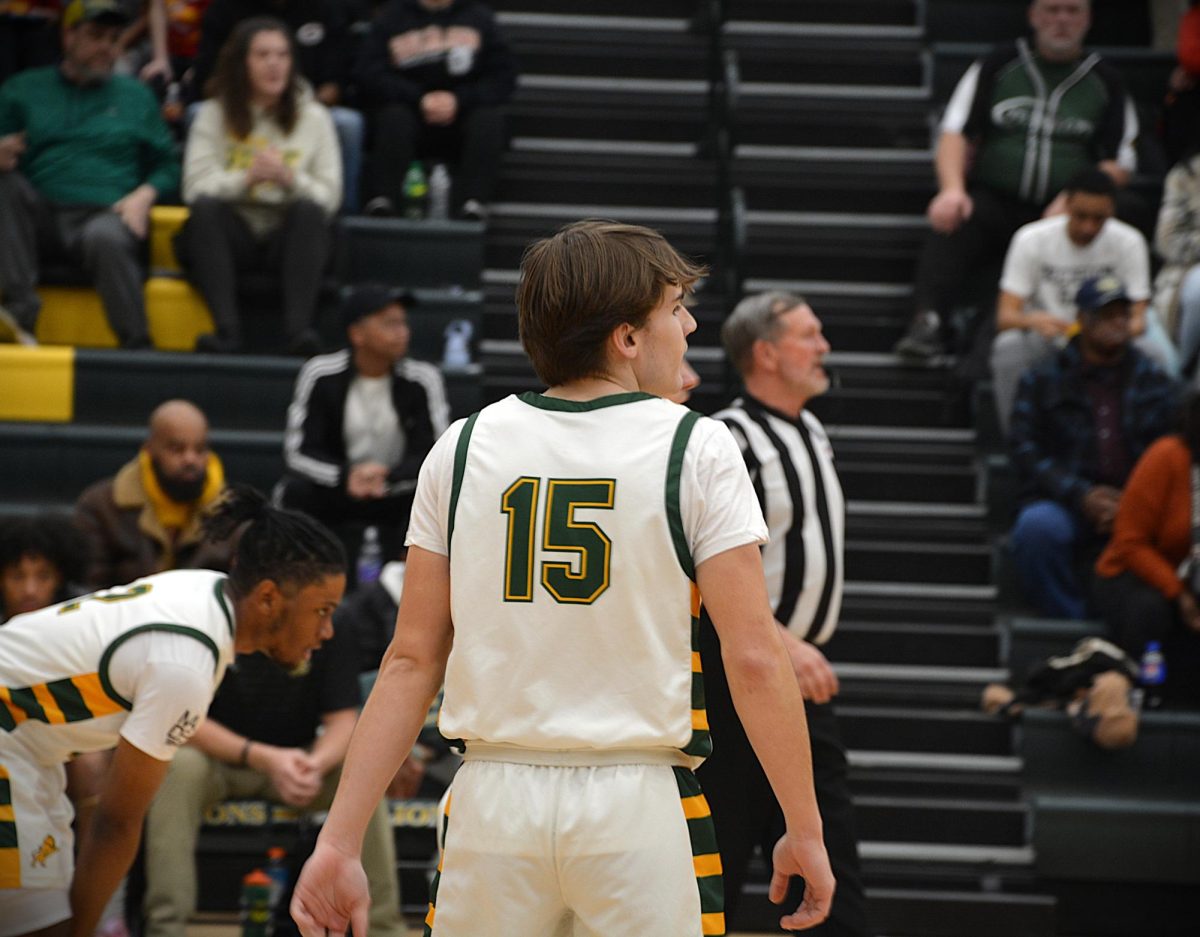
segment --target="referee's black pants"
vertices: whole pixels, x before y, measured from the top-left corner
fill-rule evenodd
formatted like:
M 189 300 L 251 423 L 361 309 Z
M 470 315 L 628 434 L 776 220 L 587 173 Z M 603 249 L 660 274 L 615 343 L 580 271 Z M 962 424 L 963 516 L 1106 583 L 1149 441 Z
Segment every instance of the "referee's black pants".
M 760 846 L 769 868 L 773 847 L 784 830 L 783 815 L 734 709 L 721 660 L 719 642 L 710 621 L 705 616 L 701 628 L 701 652 L 704 673 L 706 708 L 715 751 L 696 772 L 712 812 L 723 868 L 726 923 L 732 927 L 755 844 Z M 847 760 L 831 704 L 806 703 L 816 795 L 822 819 L 825 844 L 837 883 L 831 915 L 822 925 L 803 933 L 821 937 L 868 937 L 866 906 L 858 860 L 853 808 L 848 785 Z M 793 911 L 803 896 L 802 880 L 795 879 L 780 913 Z

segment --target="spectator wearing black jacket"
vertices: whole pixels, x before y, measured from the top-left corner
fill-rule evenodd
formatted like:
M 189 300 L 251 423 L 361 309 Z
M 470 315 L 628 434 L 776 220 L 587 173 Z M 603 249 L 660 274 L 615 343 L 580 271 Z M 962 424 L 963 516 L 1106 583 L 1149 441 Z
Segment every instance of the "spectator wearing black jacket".
M 453 200 L 460 216 L 483 220 L 492 196 L 505 137 L 503 106 L 516 88 L 516 63 L 496 25 L 492 10 L 475 0 L 389 0 L 374 21 L 355 79 L 365 104 L 374 108 L 374 145 L 367 189 L 372 197 L 367 203 L 368 213 L 392 214 L 401 203 L 405 171 L 417 156 L 447 157 L 457 161 Z
M 289 409 L 284 446 L 287 473 L 279 489 L 283 504 L 309 513 L 340 534 L 352 557 L 357 552 L 358 536 L 366 525 L 378 526 L 385 555 L 394 556 L 403 543 L 418 472 L 433 442 L 447 428 L 449 411 L 443 378 L 436 365 L 407 358 L 410 334 L 406 309 L 415 302 L 410 295 L 376 284 L 361 284 L 348 295 L 343 310 L 349 348 L 312 358 L 300 370 Z
M 203 17 L 201 37 L 194 64 L 194 86 L 204 95 L 206 82 L 213 74 L 218 53 L 239 22 L 254 17 L 272 17 L 285 22 L 293 36 L 298 71 L 312 86 L 316 99 L 330 109 L 341 150 L 343 169 L 343 210 L 351 214 L 358 210 L 365 120 L 360 112 L 345 106 L 349 85 L 349 63 L 352 59 L 349 31 L 350 20 L 343 0 L 213 0 Z

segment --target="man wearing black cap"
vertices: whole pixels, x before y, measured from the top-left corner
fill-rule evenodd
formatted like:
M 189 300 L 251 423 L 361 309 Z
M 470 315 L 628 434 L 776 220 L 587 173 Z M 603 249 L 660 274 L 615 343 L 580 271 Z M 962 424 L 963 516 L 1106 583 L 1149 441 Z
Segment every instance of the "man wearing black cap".
M 112 75 L 119 35 L 128 17 L 117 0 L 73 0 L 63 9 L 63 63 L 19 73 L 0 86 L 0 292 L 0 340 L 31 343 L 41 302 L 35 291 L 40 253 L 60 255 L 82 266 L 92 277 L 114 332 L 123 346 L 133 348 L 150 345 L 143 300 L 143 246 L 148 230 L 150 209 L 159 195 L 178 188 L 179 168 L 173 139 L 151 91 L 132 78 Z
M 437 366 L 407 358 L 410 336 L 406 310 L 416 304 L 412 295 L 377 284 L 362 284 L 349 292 L 342 307 L 349 348 L 308 360 L 298 375 L 288 415 L 284 452 L 288 472 L 281 484 L 281 500 L 288 506 L 308 512 L 340 533 L 353 555 L 357 552 L 359 535 L 366 526 L 378 526 L 385 554 L 393 557 L 403 542 L 419 467 L 436 438 L 447 428 L 449 413 L 444 382 Z
M 1084 618 L 1087 611 L 1085 591 L 1077 573 L 1078 563 L 1093 561 L 1109 537 L 1123 486 L 1137 459 L 1153 441 L 1168 431 L 1176 414 L 1179 387 L 1131 343 L 1132 304 L 1124 283 L 1113 275 L 1085 279 L 1076 296 L 1078 332 L 1061 351 L 1028 371 L 1021 378 L 1011 420 L 1009 446 L 1020 487 L 1021 507 L 1011 535 L 1011 546 L 1026 598 L 1042 613 L 1052 617 Z

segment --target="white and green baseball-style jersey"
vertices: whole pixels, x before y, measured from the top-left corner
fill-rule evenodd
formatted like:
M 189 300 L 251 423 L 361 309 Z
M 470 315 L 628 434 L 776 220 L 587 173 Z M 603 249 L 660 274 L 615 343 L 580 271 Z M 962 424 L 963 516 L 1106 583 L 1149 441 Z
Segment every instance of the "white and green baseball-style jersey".
M 449 556 L 454 640 L 448 663 L 439 729 L 448 737 L 540 750 L 676 749 L 700 759 L 710 750 L 697 643 L 699 600 L 693 570 L 706 559 L 735 546 L 765 542 L 767 530 L 735 442 L 725 426 L 646 393 L 625 393 L 580 403 L 531 393 L 505 399 L 452 426 L 431 451 L 421 473 L 407 542 Z
M 150 576 L 122 587 L 101 591 L 11 619 L 0 630 L 0 751 L 14 743 L 40 764 L 58 764 L 74 754 L 113 747 L 120 735 L 151 756 L 166 761 L 190 737 L 203 718 L 213 694 L 233 656 L 234 617 L 222 590 L 225 575 L 205 570 L 178 570 Z

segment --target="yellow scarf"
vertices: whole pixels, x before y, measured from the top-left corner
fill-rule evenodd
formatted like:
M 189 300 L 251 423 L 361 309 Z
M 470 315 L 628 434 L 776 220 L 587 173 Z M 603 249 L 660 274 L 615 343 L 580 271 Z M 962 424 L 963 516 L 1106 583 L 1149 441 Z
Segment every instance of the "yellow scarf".
M 190 503 L 180 503 L 173 500 L 162 491 L 155 475 L 151 458 L 148 452 L 142 448 L 138 455 L 140 478 L 148 499 L 161 524 L 169 530 L 183 530 L 197 513 L 220 495 L 224 482 L 223 465 L 215 453 L 209 453 L 205 486 L 198 500 Z

